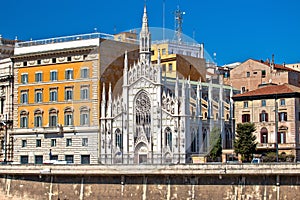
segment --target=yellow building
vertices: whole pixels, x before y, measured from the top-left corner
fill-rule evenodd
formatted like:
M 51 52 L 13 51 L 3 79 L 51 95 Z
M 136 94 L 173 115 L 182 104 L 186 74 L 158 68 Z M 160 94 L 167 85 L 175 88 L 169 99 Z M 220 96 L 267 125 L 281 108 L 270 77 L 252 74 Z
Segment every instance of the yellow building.
M 157 62 L 158 52 L 159 50 L 160 52 L 162 66 L 162 70 L 163 76 L 174 78 L 178 77 L 181 78 L 185 77 L 187 79 L 190 75 L 190 79 L 196 81 L 200 79 L 205 82 L 205 76 L 206 72 L 205 65 L 205 60 L 203 56 L 204 49 L 203 44 L 191 44 L 179 43 L 175 41 L 163 40 L 165 41 L 157 41 L 151 44 L 152 55 L 151 59 L 153 63 Z

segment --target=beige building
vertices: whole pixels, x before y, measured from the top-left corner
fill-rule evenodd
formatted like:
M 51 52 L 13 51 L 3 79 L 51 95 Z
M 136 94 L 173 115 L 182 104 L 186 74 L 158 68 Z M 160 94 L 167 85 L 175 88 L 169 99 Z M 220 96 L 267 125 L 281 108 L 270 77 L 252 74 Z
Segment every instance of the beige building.
M 282 65 L 275 64 L 274 62 L 249 59 L 241 64 L 230 71 L 229 77 L 224 77 L 224 83 L 231 85 L 235 88 L 239 89 L 242 93 L 256 89 L 261 85 L 268 84 L 268 83 L 281 84 L 286 83 L 297 86 L 300 86 L 300 73 L 293 69 L 286 67 Z
M 296 71 L 299 71 L 300 73 L 300 63 L 294 63 L 290 64 L 285 64 L 285 67 L 292 69 Z
M 276 144 L 278 143 L 279 154 L 283 153 L 295 155 L 297 162 L 300 158 L 300 145 L 299 141 L 300 125 L 300 88 L 289 84 L 283 84 L 281 85 L 267 85 L 251 91 L 236 95 L 233 97 L 235 109 L 234 113 L 236 124 L 241 123 L 250 122 L 255 124 L 256 130 L 254 134 L 256 135 L 258 144 L 257 148 L 258 152 L 263 153 L 276 150 Z

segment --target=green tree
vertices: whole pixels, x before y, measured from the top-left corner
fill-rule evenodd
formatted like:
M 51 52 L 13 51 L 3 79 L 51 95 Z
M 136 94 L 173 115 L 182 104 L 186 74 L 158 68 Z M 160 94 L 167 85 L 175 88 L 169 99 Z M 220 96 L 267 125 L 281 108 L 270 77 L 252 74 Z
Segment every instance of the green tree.
M 220 128 L 214 127 L 211 132 L 210 135 L 210 145 L 211 149 L 209 153 L 209 157 L 213 160 L 215 161 L 216 159 L 222 155 L 222 140 L 221 135 Z
M 234 143 L 234 147 L 235 153 L 239 154 L 242 156 L 242 160 L 245 161 L 250 161 L 251 158 L 253 153 L 255 152 L 257 143 L 255 140 L 256 140 L 256 136 L 252 134 L 256 129 L 255 130 L 255 125 L 252 123 L 240 123 L 238 124 L 237 125 L 236 134 Z

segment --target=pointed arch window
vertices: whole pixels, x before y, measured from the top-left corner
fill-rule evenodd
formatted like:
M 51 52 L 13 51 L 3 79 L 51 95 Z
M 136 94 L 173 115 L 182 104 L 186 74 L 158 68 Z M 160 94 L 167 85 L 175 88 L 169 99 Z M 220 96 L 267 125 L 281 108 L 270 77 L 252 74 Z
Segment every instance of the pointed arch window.
M 192 131 L 191 136 L 192 143 L 191 146 L 191 152 L 197 152 L 198 150 L 198 137 L 196 132 L 194 131 L 196 130 Z
M 121 129 L 117 129 L 115 132 L 115 146 L 120 148 L 122 151 L 123 147 L 123 136 L 120 130 Z
M 64 125 L 67 126 L 72 126 L 73 124 L 73 109 L 71 107 L 67 107 L 66 109 L 65 107 L 64 114 Z
M 35 111 L 34 114 L 34 127 L 42 127 L 42 119 L 43 115 L 42 117 L 43 113 L 42 110 L 39 109 Z
M 171 147 L 169 148 L 172 149 L 172 132 L 170 128 L 168 126 L 165 130 L 165 146 Z
M 137 96 L 135 100 L 135 113 L 136 129 L 135 138 L 137 138 L 140 134 L 144 133 L 148 139 L 150 138 L 151 128 L 151 104 L 150 99 L 146 92 L 142 91 Z

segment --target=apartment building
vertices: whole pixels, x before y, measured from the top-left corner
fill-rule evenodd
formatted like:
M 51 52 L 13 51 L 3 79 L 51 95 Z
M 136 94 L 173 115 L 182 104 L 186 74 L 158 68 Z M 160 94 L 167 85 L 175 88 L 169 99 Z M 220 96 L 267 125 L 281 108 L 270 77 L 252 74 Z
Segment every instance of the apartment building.
M 48 160 L 65 160 L 70 163 L 81 164 L 94 164 L 98 163 L 99 137 L 98 139 L 99 128 L 100 108 L 99 104 L 100 98 L 100 87 L 101 81 L 114 78 L 106 76 L 120 59 L 123 59 L 124 52 L 127 48 L 130 51 L 135 49 L 136 45 L 114 41 L 113 36 L 98 33 L 88 34 L 17 43 L 13 57 L 14 67 L 14 119 L 16 119 L 13 124 L 14 148 L 14 161 L 22 163 L 31 163 L 40 164 Z
M 261 60 L 248 59 L 248 60 L 242 63 L 234 68 L 229 72 L 224 79 L 224 83 L 231 85 L 235 88 L 239 89 L 242 93 L 253 90 L 257 89 L 261 85 L 270 83 L 281 84 L 286 83 L 297 86 L 300 86 L 300 72 L 292 68 L 289 68 L 283 65 L 277 64 L 274 63 L 274 59 L 265 61 Z
M 233 96 L 235 110 L 234 112 L 236 124 L 248 122 L 254 123 L 256 128 L 255 134 L 258 142 L 257 148 L 258 152 L 263 153 L 271 151 L 276 151 L 276 146 L 278 143 L 278 150 L 279 154 L 282 153 L 290 154 L 294 155 L 297 161 L 300 159 L 300 144 L 299 140 L 300 116 L 300 88 L 290 84 L 284 84 L 280 85 L 270 84 L 254 90 Z

